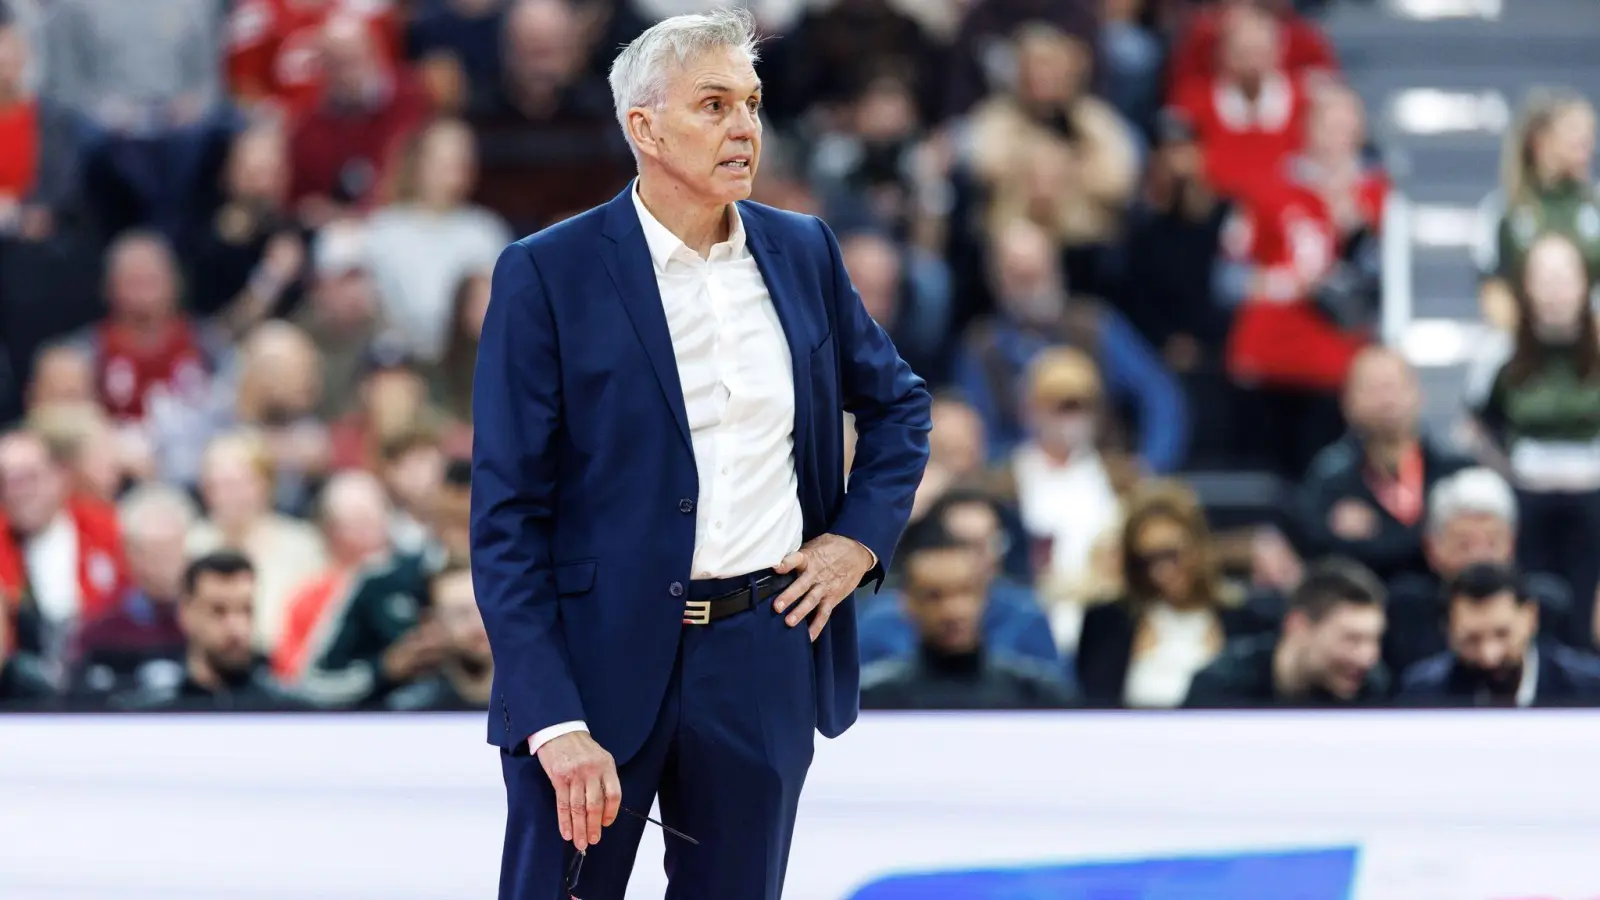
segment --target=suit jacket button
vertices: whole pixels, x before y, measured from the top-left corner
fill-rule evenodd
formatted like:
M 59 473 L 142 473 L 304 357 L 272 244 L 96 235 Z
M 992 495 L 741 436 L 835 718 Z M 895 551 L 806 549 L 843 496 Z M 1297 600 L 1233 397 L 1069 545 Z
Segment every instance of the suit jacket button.
M 681 597 L 684 593 L 684 585 L 680 582 L 674 582 L 669 587 L 669 594 L 675 597 Z
M 687 514 L 693 512 L 695 508 L 695 504 L 693 500 L 686 498 L 680 500 L 678 507 L 681 513 Z

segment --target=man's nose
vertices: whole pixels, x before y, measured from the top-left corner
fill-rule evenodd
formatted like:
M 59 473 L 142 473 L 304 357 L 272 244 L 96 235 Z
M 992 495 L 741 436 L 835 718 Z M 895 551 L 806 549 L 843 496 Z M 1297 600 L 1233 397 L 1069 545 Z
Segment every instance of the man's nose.
M 729 137 L 735 140 L 750 140 L 760 127 L 759 115 L 757 111 L 745 105 L 733 116 L 729 134 Z

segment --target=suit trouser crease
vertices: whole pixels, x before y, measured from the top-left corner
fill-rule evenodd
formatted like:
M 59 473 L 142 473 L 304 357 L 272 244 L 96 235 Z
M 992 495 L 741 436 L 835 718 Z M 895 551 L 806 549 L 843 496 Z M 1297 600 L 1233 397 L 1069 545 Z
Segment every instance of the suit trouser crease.
M 624 805 L 645 812 L 659 795 L 662 821 L 700 841 L 696 846 L 666 834 L 667 900 L 779 900 L 799 798 L 814 750 L 816 689 L 810 642 L 804 624 L 791 629 L 767 602 L 753 610 L 706 626 L 685 627 L 658 719 L 639 752 L 618 766 Z M 501 753 L 508 808 L 499 900 L 565 900 L 561 887 L 574 850 L 559 834 L 553 788 L 536 757 Z M 623 900 L 645 823 L 623 813 L 588 852 L 576 893 L 581 900 Z

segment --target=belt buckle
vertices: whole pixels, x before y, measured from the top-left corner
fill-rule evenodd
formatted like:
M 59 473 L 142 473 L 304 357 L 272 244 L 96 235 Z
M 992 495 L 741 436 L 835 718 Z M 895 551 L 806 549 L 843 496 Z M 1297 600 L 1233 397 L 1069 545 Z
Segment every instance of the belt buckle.
M 683 622 L 689 625 L 709 625 L 711 620 L 711 600 L 694 600 L 686 601 Z

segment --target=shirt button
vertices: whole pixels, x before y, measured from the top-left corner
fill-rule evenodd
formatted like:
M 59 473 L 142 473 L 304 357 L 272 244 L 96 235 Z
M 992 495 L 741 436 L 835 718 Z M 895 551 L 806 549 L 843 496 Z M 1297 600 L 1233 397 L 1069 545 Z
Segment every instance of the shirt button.
M 684 587 L 681 582 L 673 582 L 669 587 L 669 595 L 676 597 L 681 597 L 684 592 Z
M 690 513 L 694 511 L 695 505 L 694 501 L 687 498 L 685 498 L 680 500 L 678 507 L 681 513 Z

